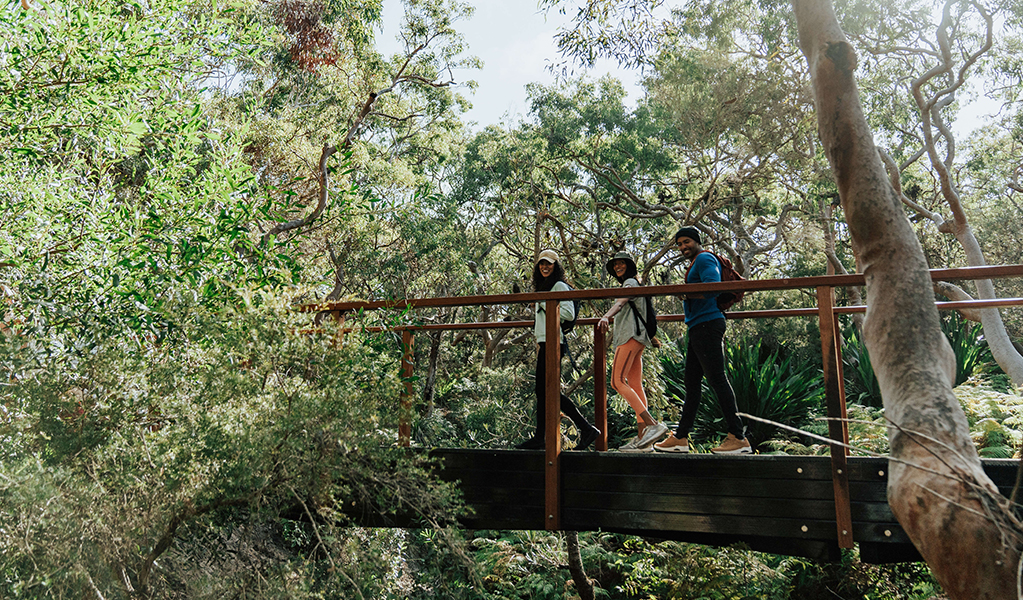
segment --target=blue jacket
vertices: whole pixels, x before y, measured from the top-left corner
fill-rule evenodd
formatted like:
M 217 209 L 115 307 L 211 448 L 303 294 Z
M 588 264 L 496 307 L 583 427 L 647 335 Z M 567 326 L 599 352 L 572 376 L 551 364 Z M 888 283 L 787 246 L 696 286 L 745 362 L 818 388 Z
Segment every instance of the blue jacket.
M 725 319 L 724 313 L 717 306 L 716 293 L 708 293 L 705 298 L 684 299 L 683 304 L 686 325 L 690 326 L 717 319 Z M 705 283 L 721 281 L 721 265 L 712 253 L 705 251 L 697 255 L 689 272 L 686 283 Z

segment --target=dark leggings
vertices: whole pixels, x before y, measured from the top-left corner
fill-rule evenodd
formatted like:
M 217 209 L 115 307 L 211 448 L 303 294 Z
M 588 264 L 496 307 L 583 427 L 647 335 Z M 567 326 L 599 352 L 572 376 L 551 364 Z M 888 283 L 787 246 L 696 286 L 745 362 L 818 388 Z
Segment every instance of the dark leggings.
M 546 342 L 539 342 L 539 350 L 537 358 L 535 391 L 536 397 L 536 419 L 537 427 L 535 437 L 540 438 L 545 437 L 546 411 L 545 407 L 546 385 Z M 592 427 L 568 396 L 562 393 L 560 397 L 560 411 L 571 419 L 580 433 L 586 432 Z
M 725 374 L 724 362 L 723 339 L 726 327 L 724 319 L 715 319 L 689 327 L 685 374 L 686 397 L 675 437 L 681 439 L 689 434 L 692 429 L 702 397 L 702 380 L 705 375 L 710 386 L 715 392 L 729 431 L 739 439 L 743 439 L 743 424 L 737 414 L 737 407 L 734 392 Z

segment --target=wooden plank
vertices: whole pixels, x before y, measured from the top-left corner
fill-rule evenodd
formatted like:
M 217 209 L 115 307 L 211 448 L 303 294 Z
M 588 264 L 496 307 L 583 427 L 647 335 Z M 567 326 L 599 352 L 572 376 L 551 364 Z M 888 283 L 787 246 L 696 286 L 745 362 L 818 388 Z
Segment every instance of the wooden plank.
M 420 308 L 489 305 L 518 304 L 552 300 L 617 298 L 621 296 L 621 288 L 609 288 L 574 290 L 563 292 L 539 292 L 475 296 L 380 300 L 370 301 L 324 302 L 302 305 L 298 310 L 302 312 L 318 312 L 323 311 L 348 312 L 386 308 Z M 859 273 L 843 275 L 832 275 L 764 280 L 750 280 L 695 284 L 678 284 L 641 287 L 629 292 L 634 297 L 678 295 L 685 292 L 694 293 L 731 291 L 740 290 L 750 291 L 816 288 L 822 286 L 838 287 L 865 286 L 864 274 Z M 1023 265 L 999 265 L 991 266 L 929 270 L 933 281 L 990 279 L 1023 275 Z
M 761 498 L 695 495 L 641 494 L 606 493 L 602 494 L 584 493 L 565 490 L 563 510 L 605 510 L 609 511 L 628 510 L 639 512 L 670 512 L 688 514 L 717 514 L 739 516 L 788 518 L 794 515 L 817 520 L 834 520 L 834 500 L 822 499 Z M 851 518 L 856 522 L 893 523 L 895 519 L 886 503 L 855 502 L 850 505 Z
M 854 534 L 858 542 L 891 543 L 911 543 L 909 537 L 893 517 L 893 521 L 886 523 L 880 522 L 876 523 L 854 522 L 853 524 Z
M 795 481 L 818 480 L 831 480 L 830 458 L 826 456 L 757 455 L 729 456 L 706 454 L 677 455 L 660 453 L 582 452 L 568 451 L 562 454 L 563 471 L 609 474 L 633 474 L 655 476 L 670 476 L 674 474 L 724 476 L 740 478 L 755 474 L 760 478 L 790 479 Z M 480 469 L 539 471 L 543 468 L 543 452 L 511 449 L 449 449 L 430 449 L 429 456 L 442 461 L 443 468 L 463 466 Z M 850 480 L 887 482 L 888 458 L 862 457 L 848 457 L 847 465 Z M 985 468 L 999 485 L 1012 485 L 1015 480 L 1016 461 L 1009 459 L 985 459 Z
M 823 379 L 826 400 L 829 432 L 829 438 L 841 444 L 830 444 L 830 451 L 835 508 L 836 530 L 840 548 L 850 549 L 854 547 L 852 521 L 850 511 L 850 494 L 847 461 L 848 432 L 845 399 L 842 393 L 840 344 L 838 336 L 839 330 L 834 311 L 834 288 L 826 286 L 817 287 L 817 299 L 823 362 Z
M 633 453 L 611 452 L 605 453 L 583 452 L 569 452 L 562 455 L 563 472 L 613 474 L 659 477 L 669 477 L 675 475 L 733 477 L 738 478 L 753 476 L 762 479 L 774 478 L 795 481 L 823 480 L 831 483 L 830 459 L 826 456 L 745 455 L 735 456 L 704 454 Z
M 467 505 L 473 506 L 486 505 L 522 505 L 535 506 L 538 511 L 542 511 L 544 504 L 544 494 L 542 488 L 488 487 L 476 487 L 460 488 Z
M 446 470 L 441 475 L 441 479 L 448 482 L 460 481 L 460 487 L 465 489 L 472 488 L 490 488 L 500 484 L 500 487 L 526 489 L 544 490 L 544 482 L 542 473 L 532 472 L 498 472 L 482 470 Z
M 439 459 L 443 468 L 455 468 L 462 467 L 469 468 L 543 472 L 543 453 L 539 451 L 513 450 L 477 450 L 455 449 L 438 449 L 430 452 L 431 458 Z
M 563 514 L 565 528 L 580 530 L 598 528 L 603 529 L 621 528 L 652 531 L 679 531 L 738 535 L 779 537 L 797 539 L 837 540 L 833 519 L 825 520 L 739 517 L 727 515 L 701 515 L 670 513 L 657 513 L 630 511 L 607 511 L 574 509 L 570 511 L 566 508 Z
M 922 557 L 912 543 L 877 543 L 860 541 L 859 544 L 861 561 L 870 564 L 887 564 L 901 562 L 923 562 Z
M 564 488 L 566 492 L 572 490 L 598 492 L 618 492 L 636 494 L 646 494 L 663 493 L 680 496 L 695 494 L 714 496 L 724 496 L 756 498 L 792 498 L 833 500 L 832 482 L 819 480 L 795 482 L 778 479 L 748 478 L 744 480 L 728 477 L 688 477 L 684 476 L 642 477 L 623 475 L 611 475 L 564 473 Z M 871 501 L 886 502 L 885 488 L 875 483 L 850 482 L 851 496 L 860 501 Z
M 508 505 L 482 505 L 477 507 L 474 514 L 460 518 L 459 522 L 468 528 L 475 529 L 524 530 L 543 530 L 545 526 L 543 507 Z

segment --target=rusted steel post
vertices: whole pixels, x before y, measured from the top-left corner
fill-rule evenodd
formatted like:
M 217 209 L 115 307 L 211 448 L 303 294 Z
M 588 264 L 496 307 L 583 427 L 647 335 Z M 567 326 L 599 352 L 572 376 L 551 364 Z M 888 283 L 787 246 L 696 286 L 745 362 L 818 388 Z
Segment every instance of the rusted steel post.
M 836 334 L 838 330 L 834 308 L 834 289 L 829 286 L 819 286 L 817 290 L 817 297 L 823 361 L 823 373 L 829 423 L 829 435 L 832 439 L 848 445 L 848 435 L 844 397 L 842 391 L 839 340 Z M 832 444 L 830 448 L 838 541 L 839 548 L 853 548 L 852 524 L 847 461 L 847 451 L 844 446 Z
M 546 322 L 546 376 L 545 399 L 546 422 L 545 433 L 545 527 L 548 530 L 560 530 L 560 518 L 560 416 L 561 375 L 560 366 L 560 301 L 547 301 L 545 310 Z
M 413 390 L 414 358 L 414 335 L 412 331 L 405 328 L 402 332 L 402 357 L 401 376 L 404 383 L 401 394 L 399 424 L 399 444 L 404 447 L 410 447 L 411 431 L 411 419 Z
M 595 426 L 599 428 L 601 432 L 595 443 L 597 451 L 607 451 L 608 445 L 607 408 L 607 381 L 606 358 L 606 333 L 602 331 L 595 324 L 593 339 L 594 398 Z

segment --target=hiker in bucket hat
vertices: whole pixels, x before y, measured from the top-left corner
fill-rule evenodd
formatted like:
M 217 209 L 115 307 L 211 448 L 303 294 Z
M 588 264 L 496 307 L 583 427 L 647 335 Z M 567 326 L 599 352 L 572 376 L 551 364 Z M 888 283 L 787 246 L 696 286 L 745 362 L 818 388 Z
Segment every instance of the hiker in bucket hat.
M 646 325 L 648 319 L 656 319 L 651 305 L 645 297 L 632 299 L 626 297 L 617 299 L 608 311 L 603 315 L 598 323 L 598 328 L 606 332 L 610 324 L 610 319 L 614 317 L 614 328 L 612 344 L 614 349 L 611 383 L 613 388 L 626 400 L 637 415 L 637 436 L 618 449 L 624 452 L 644 452 L 653 450 L 653 444 L 666 435 L 670 429 L 650 416 L 646 395 L 643 386 L 642 354 L 645 349 L 655 345 Z M 623 288 L 639 287 L 638 272 L 633 256 L 623 251 L 614 255 L 605 265 L 606 271 L 620 283 Z

